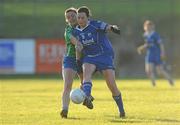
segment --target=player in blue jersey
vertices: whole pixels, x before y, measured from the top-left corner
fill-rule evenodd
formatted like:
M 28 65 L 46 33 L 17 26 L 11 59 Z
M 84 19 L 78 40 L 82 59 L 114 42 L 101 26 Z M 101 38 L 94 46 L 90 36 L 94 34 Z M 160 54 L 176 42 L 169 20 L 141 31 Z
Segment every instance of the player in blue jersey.
M 157 85 L 156 84 L 155 81 L 155 77 L 154 68 L 156 68 L 158 73 L 164 75 L 165 78 L 169 81 L 170 85 L 172 85 L 174 84 L 172 79 L 166 70 L 164 70 L 163 65 L 163 61 L 165 58 L 165 51 L 164 46 L 162 40 L 159 35 L 155 30 L 155 26 L 153 22 L 149 20 L 146 20 L 144 23 L 144 38 L 145 44 L 144 44 L 139 47 L 138 48 L 138 52 L 140 55 L 143 51 L 148 50 L 146 51 L 145 62 L 145 69 L 147 74 L 151 80 L 153 86 Z
M 83 90 L 87 96 L 83 104 L 87 106 L 88 108 L 93 109 L 93 105 L 89 97 L 91 93 L 92 83 L 92 74 L 93 74 L 95 70 L 101 71 L 106 81 L 107 85 L 110 90 L 115 101 L 118 107 L 120 115 L 120 117 L 125 117 L 125 113 L 122 99 L 121 94 L 117 87 L 115 80 L 115 74 L 113 61 L 114 55 L 113 49 L 111 44 L 106 34 L 106 32 L 111 31 L 120 34 L 120 31 L 118 27 L 114 25 L 110 25 L 106 23 L 100 21 L 92 20 L 90 18 L 90 13 L 89 9 L 85 6 L 81 7 L 77 10 L 77 20 L 79 25 L 75 30 L 74 29 L 72 34 L 78 39 L 83 46 L 82 52 L 83 56 Z

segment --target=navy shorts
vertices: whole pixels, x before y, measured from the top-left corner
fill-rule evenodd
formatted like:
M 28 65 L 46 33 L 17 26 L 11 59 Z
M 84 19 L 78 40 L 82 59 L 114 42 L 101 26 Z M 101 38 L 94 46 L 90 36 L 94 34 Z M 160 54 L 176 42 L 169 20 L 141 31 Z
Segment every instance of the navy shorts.
M 114 71 L 114 65 L 112 56 L 106 55 L 98 55 L 100 56 L 92 57 L 84 57 L 83 59 L 83 63 L 87 63 L 94 64 L 95 65 L 97 70 L 100 71 L 108 69 L 113 69 Z
M 80 66 L 77 65 L 76 58 L 75 57 L 65 56 L 63 60 L 63 68 L 67 68 L 74 69 L 72 70 L 79 72 L 77 73 L 82 73 L 82 65 Z
M 161 57 L 159 56 L 151 56 L 149 55 L 145 57 L 145 63 L 151 63 L 155 65 L 161 65 L 162 63 Z

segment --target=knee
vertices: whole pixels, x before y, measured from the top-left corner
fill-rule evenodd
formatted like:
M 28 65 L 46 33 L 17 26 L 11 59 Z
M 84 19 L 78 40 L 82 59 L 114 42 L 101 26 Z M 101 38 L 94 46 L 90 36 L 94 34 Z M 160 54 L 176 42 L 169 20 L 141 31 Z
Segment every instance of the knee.
M 162 70 L 157 70 L 157 74 L 160 76 L 162 76 L 163 72 Z
M 72 90 L 71 89 L 70 87 L 64 87 L 64 93 L 68 93 Z
M 69 83 L 65 82 L 64 85 L 64 92 L 66 93 L 71 91 L 72 87 L 72 83 Z
M 154 73 L 150 70 L 146 70 L 146 74 L 149 76 L 152 76 L 153 74 Z
M 165 74 L 166 74 L 166 72 L 162 66 L 161 66 L 157 68 L 157 71 L 158 75 L 162 75 L 161 76 Z
M 93 64 L 90 64 L 87 63 L 83 64 L 83 82 L 87 82 L 91 81 L 92 75 L 96 68 L 97 67 Z

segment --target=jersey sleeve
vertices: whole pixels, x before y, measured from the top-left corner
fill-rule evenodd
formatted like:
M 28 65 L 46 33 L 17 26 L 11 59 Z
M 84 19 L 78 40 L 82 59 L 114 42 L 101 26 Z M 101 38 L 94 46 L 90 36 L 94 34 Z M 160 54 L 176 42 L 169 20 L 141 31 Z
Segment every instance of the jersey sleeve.
M 79 42 L 80 39 L 78 35 L 78 33 L 76 29 L 75 28 L 72 32 L 72 36 L 75 37 Z
M 66 43 L 70 43 L 71 39 L 72 31 L 68 28 L 66 28 L 65 31 L 65 37 Z
M 158 44 L 161 44 L 162 42 L 162 40 L 159 34 L 157 32 L 155 35 L 155 38 Z
M 143 34 L 142 35 L 142 36 L 144 40 L 145 43 L 148 43 L 148 39 L 145 33 Z
M 93 21 L 90 21 L 92 22 L 90 23 L 98 29 L 105 31 L 107 26 L 108 26 L 108 24 L 104 22 L 97 20 Z
M 71 35 L 76 38 L 77 38 L 77 36 L 76 29 L 73 30 Z

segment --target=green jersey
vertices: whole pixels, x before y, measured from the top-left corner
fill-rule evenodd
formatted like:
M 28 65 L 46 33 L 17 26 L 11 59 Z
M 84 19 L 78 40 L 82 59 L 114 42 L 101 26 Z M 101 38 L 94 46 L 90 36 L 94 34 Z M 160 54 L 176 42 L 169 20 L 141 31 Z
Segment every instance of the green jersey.
M 66 56 L 76 57 L 74 56 L 76 56 L 75 49 L 75 44 L 74 46 L 71 42 L 71 38 L 73 27 L 69 25 L 67 25 L 67 27 L 65 29 L 65 34 L 64 34 L 66 46 Z

